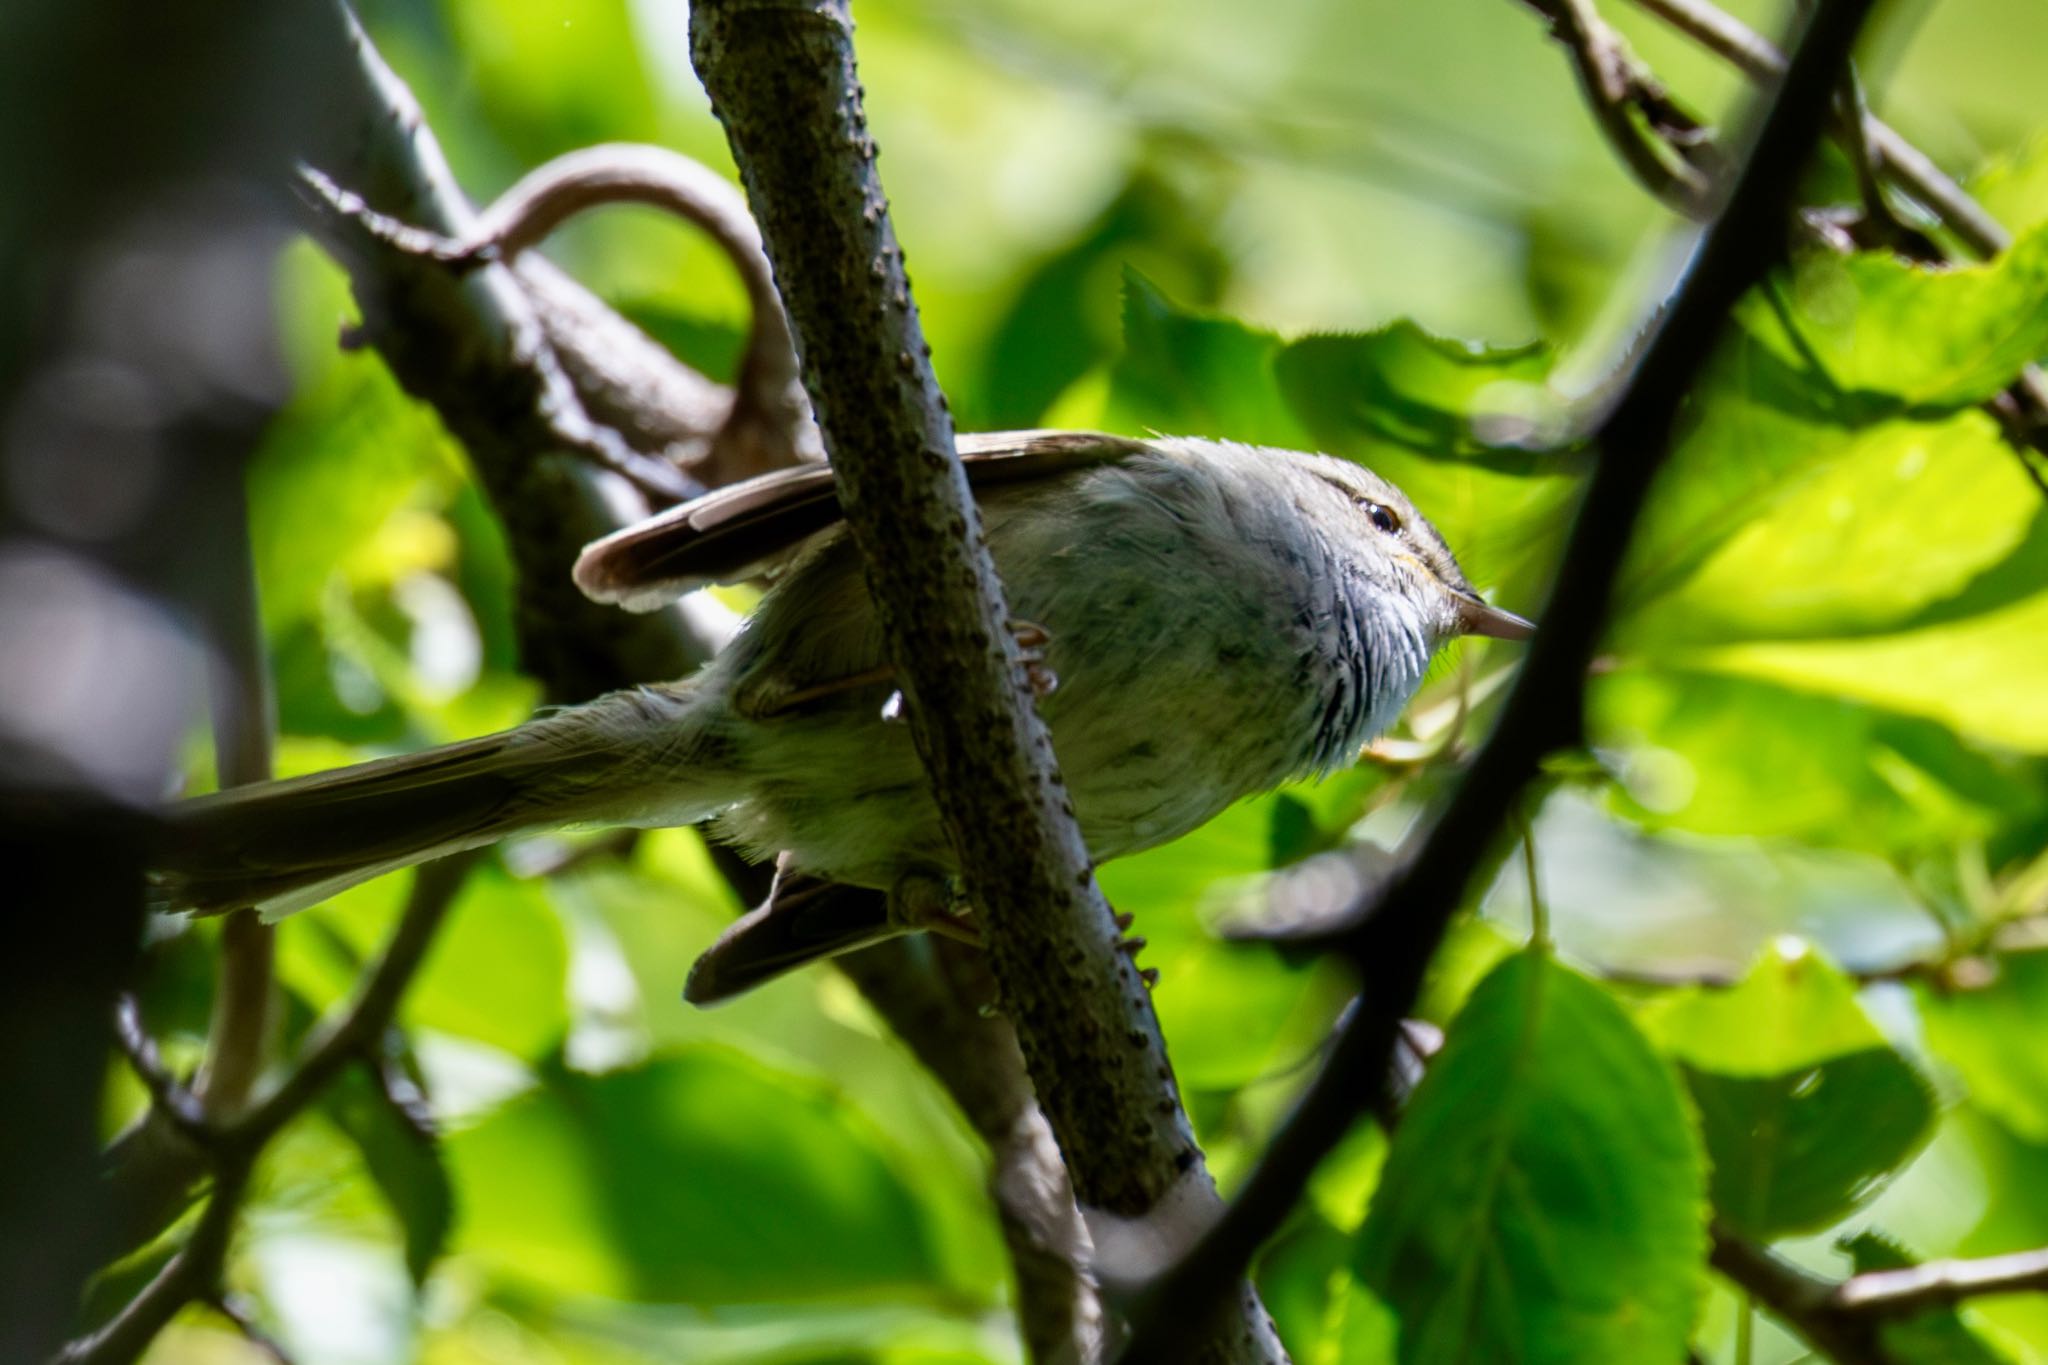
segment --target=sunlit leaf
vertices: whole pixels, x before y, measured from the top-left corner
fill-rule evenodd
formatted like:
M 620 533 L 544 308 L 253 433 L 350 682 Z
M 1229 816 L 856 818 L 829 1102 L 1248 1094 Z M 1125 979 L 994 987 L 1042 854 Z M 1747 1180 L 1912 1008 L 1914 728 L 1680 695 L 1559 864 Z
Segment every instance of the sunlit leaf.
M 2048 516 L 2017 459 L 1987 415 L 1972 410 L 1939 422 L 1892 422 L 1841 433 L 1818 427 L 1801 433 L 1811 459 L 1798 478 L 1779 483 L 1765 500 L 1741 497 L 1725 508 L 1726 531 L 1686 578 L 1654 598 L 1636 597 L 1617 634 L 1617 646 L 1633 655 L 1666 654 L 1685 644 L 1781 637 L 1857 636 L 1909 628 L 1929 618 L 1962 619 L 2048 589 Z M 1713 461 L 1726 451 L 1689 449 L 1688 458 Z
M 1537 951 L 1509 958 L 1474 992 L 1401 1119 L 1358 1248 L 1359 1275 L 1400 1316 L 1403 1365 L 1443 1362 L 1626 1362 L 1677 1359 L 1683 1351 L 1702 1284 L 1701 1158 L 1676 1078 L 1609 996 Z
M 1899 407 L 1956 407 L 1984 401 L 2010 384 L 2023 366 L 2048 351 L 2048 232 L 2031 232 L 1989 263 L 1967 267 L 1926 267 L 1882 251 L 1841 256 L 1816 251 L 1744 301 L 1735 314 L 1741 325 L 1787 363 L 1817 371 L 1816 377 L 1849 400 L 1892 401 Z
M 1768 944 L 1734 987 L 1692 986 L 1666 992 L 1647 1003 L 1638 1014 L 1638 1023 L 1663 1052 L 1690 1065 L 1730 1076 L 1774 1076 L 1848 1053 L 1883 1045 L 1883 1037 L 1857 1000 L 1855 983 L 1808 945 L 1797 939 L 1779 938 Z
M 1705 833 L 1792 837 L 1816 844 L 1910 855 L 1968 840 L 1989 838 L 2002 828 L 2039 819 L 2045 799 L 2041 777 L 2024 765 L 1979 752 L 1935 722 L 1831 695 L 1823 689 L 1694 669 L 1622 668 L 1594 680 L 1588 706 L 1596 743 L 1607 746 L 1619 779 L 1616 807 L 1651 828 L 1681 828 Z

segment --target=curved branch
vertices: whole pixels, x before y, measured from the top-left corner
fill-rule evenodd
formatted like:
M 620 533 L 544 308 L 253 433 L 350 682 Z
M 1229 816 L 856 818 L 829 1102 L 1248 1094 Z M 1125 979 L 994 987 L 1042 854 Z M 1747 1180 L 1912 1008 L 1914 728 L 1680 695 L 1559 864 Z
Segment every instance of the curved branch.
M 1569 51 L 1582 89 L 1607 140 L 1638 180 L 1661 202 L 1684 217 L 1700 220 L 1712 214 L 1715 186 L 1698 162 L 1709 143 L 1704 127 L 1678 107 L 1651 71 L 1630 53 L 1621 37 L 1601 18 L 1589 0 L 1521 0 L 1549 21 L 1553 36 Z
M 731 393 L 715 385 L 725 410 L 713 421 L 698 417 L 692 425 L 712 428 L 708 439 L 686 440 L 673 454 L 698 479 L 711 488 L 823 454 L 798 371 L 794 345 L 757 228 L 739 191 L 715 171 L 666 148 L 635 144 L 605 144 L 568 153 L 529 173 L 485 209 L 469 235 L 449 248 L 454 259 L 515 259 L 578 213 L 606 204 L 635 203 L 662 210 L 696 225 L 719 246 L 737 271 L 750 303 L 751 325 Z M 575 371 L 585 347 L 570 347 L 564 359 Z M 521 273 L 533 287 L 532 271 L 522 263 Z

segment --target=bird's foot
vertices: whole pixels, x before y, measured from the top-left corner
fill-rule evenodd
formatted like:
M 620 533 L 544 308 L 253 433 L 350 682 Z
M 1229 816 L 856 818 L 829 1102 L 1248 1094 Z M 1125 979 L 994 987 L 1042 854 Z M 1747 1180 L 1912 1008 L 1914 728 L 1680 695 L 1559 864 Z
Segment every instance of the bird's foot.
M 1042 701 L 1056 691 L 1059 685 L 1059 677 L 1047 664 L 1045 651 L 1051 640 L 1051 634 L 1044 627 L 1032 622 L 1012 618 L 1006 625 L 1019 648 L 1020 657 L 1035 698 Z
M 1035 699 L 1042 701 L 1056 691 L 1059 685 L 1059 677 L 1047 664 L 1044 651 L 1051 639 L 1050 633 L 1043 627 L 1029 621 L 1011 620 L 1006 625 L 1019 646 L 1020 658 Z M 905 716 L 904 693 L 899 689 L 891 691 L 883 703 L 880 714 L 884 723 L 899 723 Z
M 971 922 L 972 906 L 960 891 L 955 879 L 927 871 L 912 871 L 901 875 L 888 894 L 888 907 L 890 924 L 907 932 L 932 932 L 978 948 L 985 946 L 979 928 Z

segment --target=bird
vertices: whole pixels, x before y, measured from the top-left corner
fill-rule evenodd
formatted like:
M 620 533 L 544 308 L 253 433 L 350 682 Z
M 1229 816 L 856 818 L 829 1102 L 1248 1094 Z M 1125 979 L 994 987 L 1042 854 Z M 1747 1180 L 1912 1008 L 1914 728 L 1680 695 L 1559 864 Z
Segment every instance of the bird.
M 685 995 L 701 1004 L 731 996 L 802 964 L 896 933 L 927 929 L 973 939 L 949 845 L 901 712 L 903 704 L 827 464 L 805 464 L 726 486 L 589 544 L 574 565 L 575 583 L 593 599 L 645 612 L 705 585 L 766 579 L 769 588 L 735 637 L 691 678 L 621 690 L 484 737 L 288 780 L 242 786 L 168 805 L 150 876 L 158 905 L 207 915 L 251 908 L 276 919 L 385 872 L 515 835 L 575 826 L 663 827 L 701 823 L 751 857 L 777 859 L 776 889 L 701 959 Z M 1085 844 L 1096 863 L 1155 847 L 1196 828 L 1242 798 L 1345 766 L 1401 713 L 1441 646 L 1462 635 L 1525 639 L 1535 627 L 1477 594 L 1439 533 L 1396 487 L 1358 463 L 1326 455 L 1199 438 L 1026 430 L 961 436 L 957 442 Z

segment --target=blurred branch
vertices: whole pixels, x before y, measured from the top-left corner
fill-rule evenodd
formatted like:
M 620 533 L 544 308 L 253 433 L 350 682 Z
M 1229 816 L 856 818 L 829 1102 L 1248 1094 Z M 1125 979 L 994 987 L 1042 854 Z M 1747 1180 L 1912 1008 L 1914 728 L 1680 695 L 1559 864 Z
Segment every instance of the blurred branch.
M 1870 187 L 1889 183 L 1913 198 L 1980 258 L 1993 257 L 2012 245 L 2011 233 L 1930 158 L 1865 108 L 1851 77 L 1849 106 L 1841 122 L 1840 138 L 1860 177 Z M 1630 0 L 1634 5 L 1662 19 L 1758 82 L 1777 81 L 1786 69 L 1786 58 L 1773 44 L 1706 0 Z M 1983 405 L 1997 423 L 2026 474 L 2044 498 L 2048 498 L 2048 475 L 2041 462 L 2048 457 L 2048 379 L 2037 366 L 2028 365 L 2008 389 Z M 1922 261 L 1944 259 L 1937 243 L 1898 221 L 1884 202 L 1867 188 L 1864 197 L 1878 212 L 1878 242 Z M 1846 241 L 1831 233 L 1823 239 L 1846 248 L 1864 244 L 1852 233 Z M 1658 183 L 1648 179 L 1645 186 L 1662 197 Z
M 1606 138 L 1630 170 L 1661 203 L 1689 219 L 1703 219 L 1712 212 L 1714 201 L 1712 138 L 1700 122 L 1673 100 L 1667 89 L 1629 49 L 1622 37 L 1600 17 L 1590 0 L 1520 0 L 1548 20 L 1554 37 L 1570 52 L 1581 86 Z
M 242 1198 L 254 1166 L 268 1141 L 307 1105 L 386 1028 L 477 854 L 466 852 L 421 867 L 389 943 L 349 1008 L 321 1033 L 274 1091 L 230 1119 L 212 1117 L 199 1099 L 167 1076 L 128 1001 L 122 1008 L 119 1035 L 154 1102 L 204 1157 L 214 1180 L 207 1203 L 187 1241 L 148 1284 L 103 1327 L 64 1348 L 57 1365 L 123 1365 L 138 1358 L 173 1316 L 190 1301 L 217 1299 L 223 1266 Z
M 1954 1305 L 1972 1298 L 2026 1292 L 2048 1292 L 2048 1248 L 1975 1259 L 1933 1261 L 1903 1268 L 1864 1272 L 1839 1284 L 1828 1298 L 1831 1306 L 1841 1313 L 1865 1317 L 1903 1317 Z
M 1355 962 L 1364 986 L 1362 1005 L 1340 1033 L 1328 1061 L 1250 1173 L 1226 1213 L 1179 1263 L 1152 1285 L 1126 1365 L 1183 1360 L 1181 1316 L 1187 1303 L 1209 1301 L 1242 1270 L 1294 1207 L 1313 1170 L 1361 1114 L 1375 1108 L 1389 1083 L 1401 1019 L 1410 1012 L 1426 968 L 1473 872 L 1546 755 L 1575 741 L 1581 724 L 1587 667 L 1604 626 L 1611 590 L 1653 480 L 1670 448 L 1672 422 L 1738 298 L 1781 257 L 1792 190 L 1822 130 L 1832 96 L 1872 0 L 1823 0 L 1812 8 L 1787 75 L 1759 121 L 1750 152 L 1619 395 L 1595 433 L 1602 456 L 1589 480 L 1538 632 L 1497 724 L 1442 811 L 1386 886 L 1361 909 L 1355 926 L 1327 942 Z
M 224 1293 L 207 1300 L 207 1305 L 231 1325 L 254 1351 L 277 1365 L 293 1365 L 292 1357 L 280 1343 L 263 1331 L 254 1314 L 252 1307 L 239 1296 Z
M 935 380 L 867 133 L 845 0 L 702 0 L 691 8 L 692 57 L 730 141 L 785 302 L 851 534 L 861 552 L 887 652 L 904 686 L 912 730 L 968 894 L 984 918 L 992 967 L 1034 1084 L 1082 1206 L 1136 1220 L 1173 1201 L 1195 1209 L 1216 1197 L 1180 1102 L 1147 990 L 1120 945 L 1121 935 L 1095 882 L 1028 685 Z M 1181 1301 L 1189 1347 L 1180 1361 L 1284 1360 L 1275 1332 L 1239 1268 L 1206 1296 Z
M 1991 257 L 2011 244 L 2010 233 L 1935 163 L 1879 118 L 1866 117 L 1864 134 L 1878 159 L 1877 172 L 1935 214 L 1980 256 Z M 1759 83 L 1770 84 L 1783 78 L 1787 58 L 1773 43 L 1706 0 L 1628 0 L 1632 4 L 1670 24 Z
M 2048 913 L 2038 912 L 2003 919 L 1982 932 L 1963 937 L 1944 951 L 1881 965 L 1844 966 L 1844 974 L 1861 986 L 1887 982 L 1922 982 L 1940 992 L 1966 992 L 1985 989 L 1999 979 L 1998 959 L 2003 955 L 2048 951 Z M 1596 964 L 1589 969 L 1602 980 L 1622 985 L 1655 988 L 1729 988 L 1739 983 L 1740 972 L 1673 968 L 1604 966 Z
M 1838 1282 L 1814 1274 L 1716 1223 L 1712 1230 L 1711 1264 L 1757 1300 L 1816 1351 L 1840 1365 L 1909 1365 L 1909 1357 L 1890 1350 L 1880 1330 L 1881 1323 L 1956 1305 L 1971 1298 L 2013 1293 L 2048 1292 L 2048 1248 L 1978 1259 L 1933 1261 L 1909 1267 L 1864 1272 Z
M 210 686 L 216 771 L 222 788 L 264 781 L 272 776 L 272 700 L 258 604 L 245 489 L 237 480 L 217 528 L 216 551 L 224 561 L 212 616 L 214 652 Z M 220 931 L 218 977 L 206 1053 L 195 1087 L 209 1114 L 226 1117 L 240 1109 L 260 1075 L 269 1042 L 275 930 L 251 910 L 229 914 Z
M 1017 1312 L 1028 1359 L 1040 1362 L 1085 1362 L 1100 1359 L 1103 1312 L 1086 1266 L 1091 1245 L 1048 1122 L 1039 1108 L 1010 1022 L 983 1007 L 998 994 L 984 953 L 935 935 L 919 946 L 932 954 L 939 972 L 905 972 L 899 960 L 870 951 L 841 958 L 838 964 L 951 1095 L 991 1153 L 990 1193 L 1013 1265 L 1017 1288 Z M 841 887 L 839 894 L 876 894 Z

